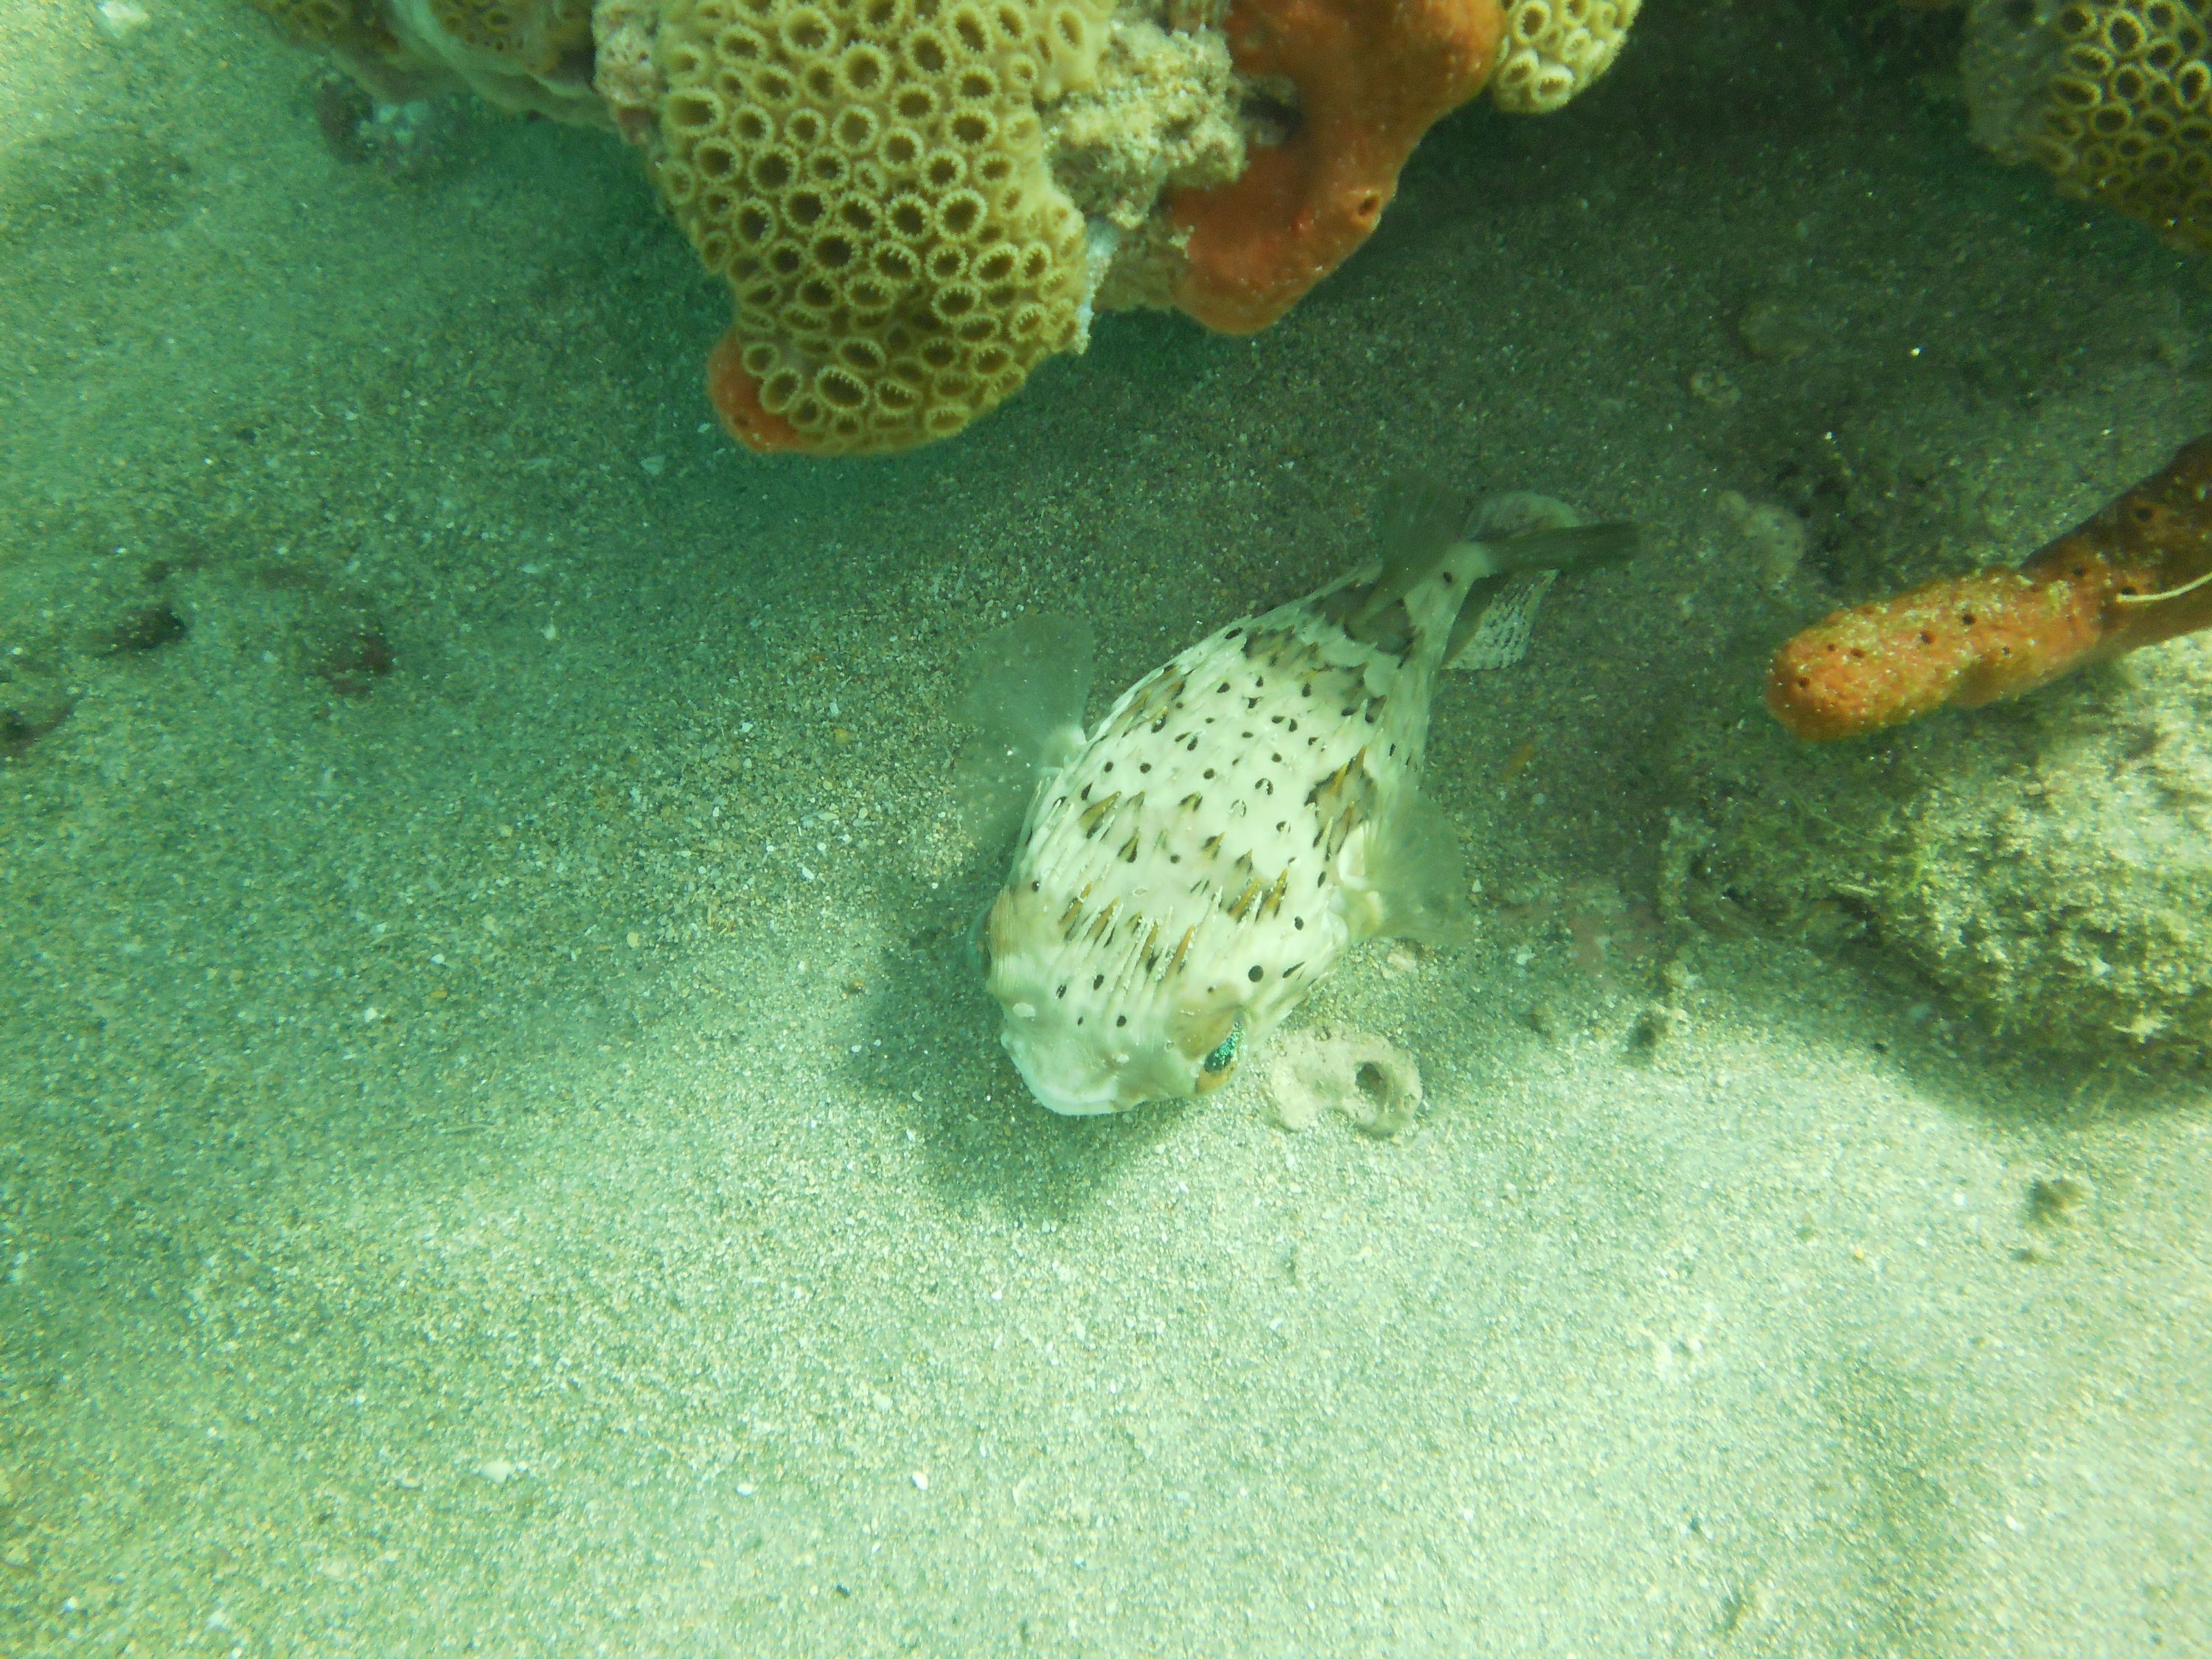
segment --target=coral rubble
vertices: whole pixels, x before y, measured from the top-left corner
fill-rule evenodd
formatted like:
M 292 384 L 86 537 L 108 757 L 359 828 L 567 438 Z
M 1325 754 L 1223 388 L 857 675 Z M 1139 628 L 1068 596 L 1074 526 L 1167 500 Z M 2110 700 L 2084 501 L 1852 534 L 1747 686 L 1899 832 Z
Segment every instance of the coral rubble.
M 321 49 L 345 67 L 380 101 L 397 104 L 455 88 L 467 88 L 507 112 L 539 115 L 577 125 L 607 125 L 610 117 L 592 88 L 593 43 L 591 9 L 585 0 L 514 0 L 514 3 L 485 3 L 483 0 L 252 0 L 295 38 Z
M 2018 569 L 1999 568 L 1935 581 L 1898 596 L 1842 611 L 1790 638 L 1772 659 L 1765 696 L 1771 713 L 1800 738 L 1826 742 L 1880 731 L 1946 706 L 1972 707 L 2026 691 L 2081 666 L 2212 625 L 2212 434 L 2185 445 L 2164 470 L 2135 486 L 2092 518 L 2039 551 Z
M 1423 1086 L 1419 1066 L 1411 1055 L 1381 1036 L 1362 1031 L 1336 1030 L 1325 1026 L 1284 1036 L 1269 1055 L 1262 1083 L 1267 1103 L 1279 1125 L 1294 1132 L 1307 1129 L 1329 1109 L 1342 1114 L 1359 1132 L 1381 1139 L 1397 1134 L 1414 1121 L 1423 1103 Z

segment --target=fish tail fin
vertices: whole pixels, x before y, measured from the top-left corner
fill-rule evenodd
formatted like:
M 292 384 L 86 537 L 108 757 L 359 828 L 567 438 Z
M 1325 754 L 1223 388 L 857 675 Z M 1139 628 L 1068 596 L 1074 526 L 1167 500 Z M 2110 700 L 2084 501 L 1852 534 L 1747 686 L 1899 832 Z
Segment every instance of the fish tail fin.
M 1372 580 L 1346 591 L 1344 625 L 1356 639 L 1392 649 L 1407 650 L 1423 630 L 1449 631 L 1442 661 L 1480 669 L 1516 662 L 1526 648 L 1537 611 L 1558 573 L 1624 563 L 1639 550 L 1638 528 L 1625 520 L 1584 525 L 1572 509 L 1548 497 L 1520 492 L 1490 498 L 1466 519 L 1462 496 L 1431 477 L 1416 473 L 1399 476 L 1386 485 L 1377 508 L 1382 565 Z M 1436 589 L 1425 596 L 1419 591 L 1434 581 Z
M 1529 531 L 1485 544 L 1492 569 L 1498 574 L 1546 570 L 1560 571 L 1602 568 L 1628 562 L 1640 551 L 1640 532 L 1632 520 L 1614 520 L 1598 523 Z

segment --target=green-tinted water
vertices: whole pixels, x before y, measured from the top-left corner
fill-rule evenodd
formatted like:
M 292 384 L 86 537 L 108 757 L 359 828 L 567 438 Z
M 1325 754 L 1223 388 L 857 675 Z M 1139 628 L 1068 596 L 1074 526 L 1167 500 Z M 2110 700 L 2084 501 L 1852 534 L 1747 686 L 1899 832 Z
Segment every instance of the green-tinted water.
M 1654 7 L 1613 78 L 1560 115 L 1516 123 L 1471 109 L 1431 136 L 1375 241 L 1277 329 L 1236 341 L 1163 314 L 1123 314 L 955 444 L 867 464 L 762 460 L 712 429 L 698 379 L 726 307 L 611 139 L 481 115 L 448 172 L 403 181 L 332 155 L 310 109 L 318 67 L 245 11 L 149 2 L 144 27 L 22 0 L 0 15 L 0 1654 L 2120 1655 L 2212 1653 L 2212 1150 L 2202 1075 L 2108 1051 L 2054 1060 L 1978 1025 L 1970 972 L 1923 984 L 1903 923 L 1832 875 L 1802 891 L 1743 844 L 1774 823 L 1829 860 L 1913 817 L 1941 776 L 1985 781 L 1995 858 L 2019 804 L 2124 777 L 2137 817 L 2079 821 L 2142 867 L 2202 857 L 2187 767 L 2212 655 L 2186 641 L 2025 704 L 1847 752 L 1794 750 L 1756 701 L 1773 642 L 1832 605 L 2038 544 L 2206 428 L 2203 288 L 2178 256 L 1978 151 L 1910 43 L 1808 5 Z M 1275 1123 L 1251 1078 L 1194 1106 L 1067 1122 L 1024 1097 L 966 943 L 996 879 L 945 817 L 968 648 L 1023 606 L 1091 620 L 1106 696 L 1204 632 L 1361 557 L 1381 481 L 1410 465 L 1640 521 L 1644 556 L 1556 592 L 1528 661 L 1439 700 L 1430 787 L 1467 840 L 1481 926 L 1462 950 L 1357 954 L 1295 1021 L 1385 1036 L 1421 1066 L 1423 1115 L 1395 1139 Z

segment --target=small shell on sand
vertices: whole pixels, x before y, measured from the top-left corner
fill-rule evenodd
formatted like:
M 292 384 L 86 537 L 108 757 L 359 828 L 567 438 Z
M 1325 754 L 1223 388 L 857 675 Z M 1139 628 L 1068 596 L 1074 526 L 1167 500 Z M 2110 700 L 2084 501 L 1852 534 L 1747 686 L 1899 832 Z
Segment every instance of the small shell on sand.
M 1389 1042 L 1369 1033 L 1320 1028 L 1279 1036 L 1267 1058 L 1263 1087 L 1270 1109 L 1281 1127 L 1297 1133 L 1311 1126 L 1326 1109 L 1340 1111 L 1362 1133 L 1382 1139 L 1395 1135 L 1412 1122 L 1424 1098 L 1419 1069 L 1412 1057 Z

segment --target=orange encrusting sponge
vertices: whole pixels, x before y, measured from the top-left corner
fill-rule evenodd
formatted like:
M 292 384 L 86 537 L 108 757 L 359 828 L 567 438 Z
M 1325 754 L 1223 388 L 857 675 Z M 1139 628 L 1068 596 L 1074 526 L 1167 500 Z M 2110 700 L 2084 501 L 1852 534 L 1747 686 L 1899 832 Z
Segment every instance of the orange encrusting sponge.
M 1498 0 L 1235 0 L 1225 27 L 1236 67 L 1251 77 L 1285 76 L 1296 84 L 1301 99 L 1297 130 L 1278 147 L 1253 149 L 1244 173 L 1225 186 L 1178 191 L 1169 203 L 1172 221 L 1188 230 L 1187 268 L 1176 289 L 1176 306 L 1212 330 L 1235 334 L 1254 333 L 1273 323 L 1362 243 L 1375 227 L 1411 151 L 1433 122 L 1480 92 L 1495 64 L 1504 23 Z
M 731 331 L 725 331 L 709 354 L 707 375 L 708 395 L 726 432 L 757 452 L 779 453 L 802 447 L 804 436 L 787 421 L 762 406 L 760 382 L 744 368 L 742 361 L 743 346 Z
M 1972 707 L 2026 691 L 2088 664 L 2212 625 L 2212 434 L 2186 444 L 2166 466 L 2032 556 L 2018 570 L 1999 568 L 1943 580 L 1833 614 L 1788 640 L 1773 659 L 1765 690 L 1765 704 L 1784 726 L 1802 739 L 1832 741 L 1881 731 L 1945 706 Z

